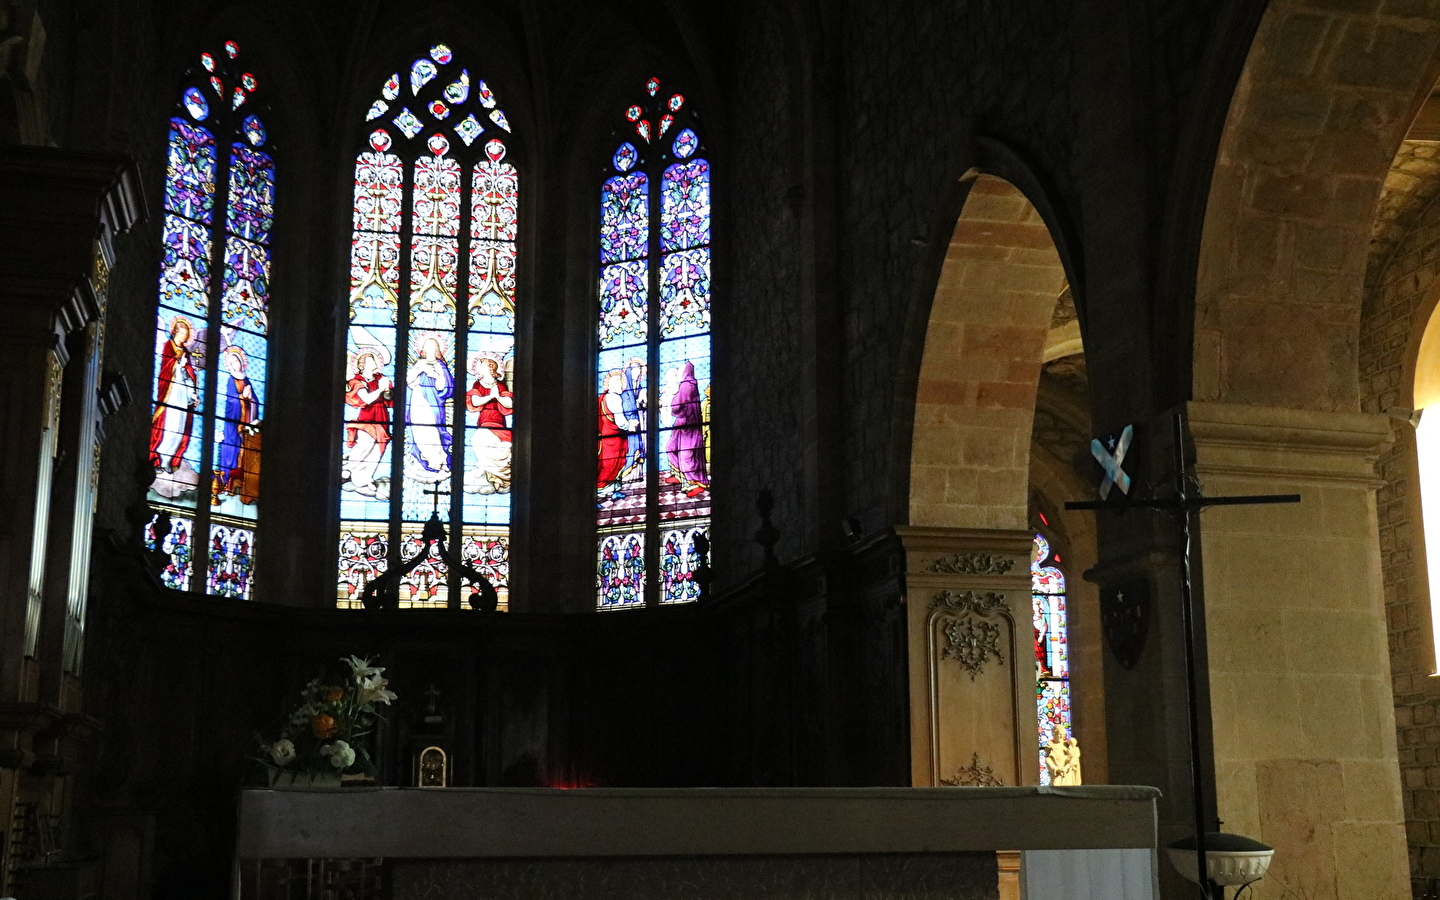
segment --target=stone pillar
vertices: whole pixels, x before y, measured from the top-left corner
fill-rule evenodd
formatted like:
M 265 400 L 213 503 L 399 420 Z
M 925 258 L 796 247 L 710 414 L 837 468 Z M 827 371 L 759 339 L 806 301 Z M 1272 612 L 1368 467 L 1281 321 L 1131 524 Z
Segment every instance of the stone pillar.
M 0 894 L 22 887 L 15 879 L 19 857 L 63 860 L 68 830 L 63 818 L 70 801 L 66 767 L 95 726 L 81 715 L 78 682 L 65 691 L 65 672 L 78 673 L 85 591 L 88 587 L 89 537 L 99 410 L 98 361 L 102 301 L 113 257 L 112 238 L 141 218 L 141 204 L 134 166 L 124 157 L 78 154 L 48 148 L 14 146 L 0 149 L 0 346 L 5 363 L 0 368 L 0 461 L 0 827 L 7 831 L 0 863 Z
M 915 786 L 986 786 L 1036 784 L 1039 778 L 1038 745 L 1029 562 L 1033 535 L 1026 531 L 902 527 L 895 529 L 904 546 L 911 722 L 911 783 Z
M 1255 898 L 1305 897 L 1320 900 L 1380 900 L 1409 896 L 1408 866 L 1395 735 L 1375 499 L 1375 461 L 1392 441 L 1386 416 L 1211 403 L 1187 405 L 1198 473 L 1207 495 L 1300 493 L 1299 505 L 1215 508 L 1202 514 L 1203 602 L 1217 809 L 1225 830 L 1245 834 L 1277 848 L 1270 874 L 1256 889 Z

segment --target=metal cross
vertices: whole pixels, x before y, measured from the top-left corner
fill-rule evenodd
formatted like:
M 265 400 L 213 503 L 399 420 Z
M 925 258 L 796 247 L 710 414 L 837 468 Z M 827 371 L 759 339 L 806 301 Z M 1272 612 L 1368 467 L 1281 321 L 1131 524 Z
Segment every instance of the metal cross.
M 438 502 L 440 495 L 449 496 L 449 490 L 442 491 L 438 485 L 432 490 L 428 490 L 422 489 L 422 493 L 430 495 L 434 498 L 432 502 L 432 514 L 438 516 Z
M 1212 506 L 1299 503 L 1300 494 L 1259 495 L 1204 497 L 1197 479 L 1189 474 L 1185 448 L 1185 424 L 1182 413 L 1177 412 L 1174 421 L 1175 494 L 1167 499 L 1129 499 L 1116 502 L 1090 501 L 1066 502 L 1066 510 L 1124 510 L 1129 507 L 1155 508 L 1180 514 L 1183 572 L 1181 598 L 1184 641 L 1195 834 L 1200 894 L 1203 900 L 1210 900 L 1218 895 L 1223 900 L 1223 889 L 1209 881 L 1206 857 L 1201 756 L 1197 684 L 1191 552 L 1200 510 Z M 1133 433 L 1131 426 L 1127 426 L 1113 460 L 1116 470 Z M 1114 473 L 1101 459 L 1107 476 L 1101 487 L 1101 497 L 1106 496 Z

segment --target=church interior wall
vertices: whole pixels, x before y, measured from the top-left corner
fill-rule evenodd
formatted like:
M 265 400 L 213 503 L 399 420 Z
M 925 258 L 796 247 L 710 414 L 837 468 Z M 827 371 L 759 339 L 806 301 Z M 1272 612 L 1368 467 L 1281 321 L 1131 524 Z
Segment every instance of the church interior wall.
M 1434 676 L 1434 652 L 1415 434 L 1411 419 L 1415 348 L 1433 309 L 1440 271 L 1436 264 L 1436 246 L 1440 239 L 1440 206 L 1435 203 L 1433 187 L 1422 181 L 1417 186 L 1424 198 L 1409 216 L 1390 216 L 1405 226 L 1381 232 L 1388 221 L 1377 222 L 1377 232 L 1388 238 L 1373 247 L 1361 326 L 1360 359 L 1362 406 L 1366 411 L 1391 414 L 1396 438 L 1394 446 L 1380 458 L 1378 471 L 1385 484 L 1377 491 L 1377 511 L 1398 741 L 1412 877 L 1429 888 L 1440 878 L 1440 806 L 1427 774 L 1437 761 L 1434 727 L 1440 703 Z M 1428 156 L 1429 145 L 1406 143 L 1391 169 L 1405 176 L 1414 170 L 1410 160 Z M 1382 215 L 1392 205 L 1381 202 Z
M 471 42 L 510 108 L 523 152 L 529 310 L 522 314 L 532 435 L 517 456 L 516 577 L 535 613 L 494 636 L 477 627 L 397 636 L 382 649 L 415 697 L 426 661 L 450 671 L 445 690 L 474 701 L 474 784 L 891 784 L 905 781 L 904 679 L 879 677 L 905 656 L 885 528 L 910 519 L 912 409 L 931 306 L 969 171 L 988 139 L 1026 162 L 1062 224 L 1094 385 L 1087 412 L 1097 433 L 1158 413 L 1157 367 L 1188 365 L 1189 348 L 1164 356 L 1168 310 L 1154 300 L 1157 221 L 1178 201 L 1162 175 L 1217 138 L 1192 123 L 1197 107 L 1225 104 L 1226 72 L 1200 63 L 1251 38 L 1220 26 L 1241 3 L 1074 4 L 938 4 L 919 0 L 761 3 L 714 15 L 569 3 L 425 4 L 402 12 L 425 26 L 396 26 L 385 4 L 264 4 L 200 14 L 147 0 L 79 7 L 58 1 L 41 5 L 49 35 L 41 91 L 45 139 L 65 148 L 129 152 L 141 169 L 151 219 L 118 241 L 107 367 L 127 374 L 138 401 L 110 423 L 96 527 L 110 537 L 96 557 L 119 571 L 138 540 L 149 388 L 164 130 L 179 74 L 209 38 L 236 36 L 268 85 L 279 166 L 275 261 L 276 377 L 290 387 L 274 404 L 266 505 L 265 602 L 240 610 L 209 599 L 135 597 L 99 574 L 88 707 L 107 720 L 92 798 L 159 811 L 158 897 L 183 896 L 191 879 L 220 880 L 228 870 L 232 791 L 251 732 L 319 658 L 362 651 L 367 620 L 335 616 L 332 562 L 350 175 L 363 98 L 412 44 L 446 32 Z M 589 609 L 593 588 L 593 254 L 596 105 L 609 103 L 650 67 L 695 82 L 716 146 L 717 358 L 715 547 L 718 585 L 732 597 L 712 635 L 682 615 L 561 624 L 544 614 Z M 1239 140 L 1274 165 L 1262 171 L 1223 154 L 1212 198 L 1209 266 L 1200 272 L 1196 398 L 1331 410 L 1361 408 L 1357 365 L 1356 257 L 1331 250 L 1365 240 L 1378 179 L 1367 167 L 1410 108 L 1405 89 L 1357 83 L 1353 67 L 1337 74 L 1333 104 L 1301 91 L 1288 99 L 1246 81 L 1234 117 L 1266 116 Z M 1076 728 L 1100 777 L 1138 777 L 1183 794 L 1173 625 L 1133 677 L 1112 678 L 1097 624 L 1100 590 L 1082 572 L 1166 542 L 1169 533 L 1064 514 L 1075 597 Z M 1279 0 L 1269 36 L 1295 60 L 1371 35 L 1365 64 L 1435 79 L 1417 42 L 1440 40 L 1422 16 L 1336 13 L 1329 4 Z M 973 524 L 1025 528 L 1025 488 L 1038 488 L 1052 508 L 1089 490 L 1071 459 L 1036 443 L 1030 400 L 1015 403 L 1005 517 Z M 756 540 L 756 494 L 773 492 L 779 576 Z M 1296 158 L 1318 132 L 1344 139 L 1328 159 Z M 1164 449 L 1157 440 L 1136 469 L 1158 477 Z M 847 546 L 840 523 L 849 518 L 867 538 Z M 1167 800 L 1166 822 L 1183 820 L 1184 799 Z M 1173 596 L 1171 570 L 1153 583 Z

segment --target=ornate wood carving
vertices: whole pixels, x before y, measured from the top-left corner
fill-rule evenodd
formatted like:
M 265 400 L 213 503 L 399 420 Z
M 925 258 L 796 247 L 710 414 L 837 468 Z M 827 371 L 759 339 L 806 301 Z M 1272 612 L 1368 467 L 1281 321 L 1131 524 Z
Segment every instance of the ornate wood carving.
M 927 572 L 947 574 L 976 575 L 1005 575 L 1014 567 L 1014 560 L 1008 557 L 996 554 L 982 552 L 964 553 L 958 552 L 949 556 L 939 558 L 931 562 L 926 568 Z
M 939 778 L 941 785 L 952 786 L 993 787 L 1005 786 L 1004 780 L 994 774 L 993 766 L 982 766 L 980 760 L 978 752 L 975 752 L 971 765 L 958 768 L 954 776 L 950 778 Z
M 984 671 L 984 667 L 991 657 L 1003 662 L 1003 655 L 999 647 L 1000 627 L 996 623 L 979 620 L 983 617 L 989 617 L 998 611 L 1010 613 L 1010 607 L 1004 595 L 996 592 L 948 591 L 939 592 L 932 600 L 930 609 L 931 615 L 949 613 L 954 617 L 942 628 L 947 640 L 941 656 L 954 659 L 968 671 L 972 680 Z

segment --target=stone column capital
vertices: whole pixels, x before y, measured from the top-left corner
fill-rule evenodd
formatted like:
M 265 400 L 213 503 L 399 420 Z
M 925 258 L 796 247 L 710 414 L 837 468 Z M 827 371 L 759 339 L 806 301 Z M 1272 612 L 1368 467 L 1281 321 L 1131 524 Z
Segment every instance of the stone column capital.
M 1391 418 L 1383 414 L 1326 411 L 1210 402 L 1186 403 L 1186 414 L 1195 449 L 1196 472 L 1203 478 L 1208 475 L 1277 477 L 1289 482 L 1347 483 L 1371 488 L 1381 486 L 1373 466 L 1394 441 Z

